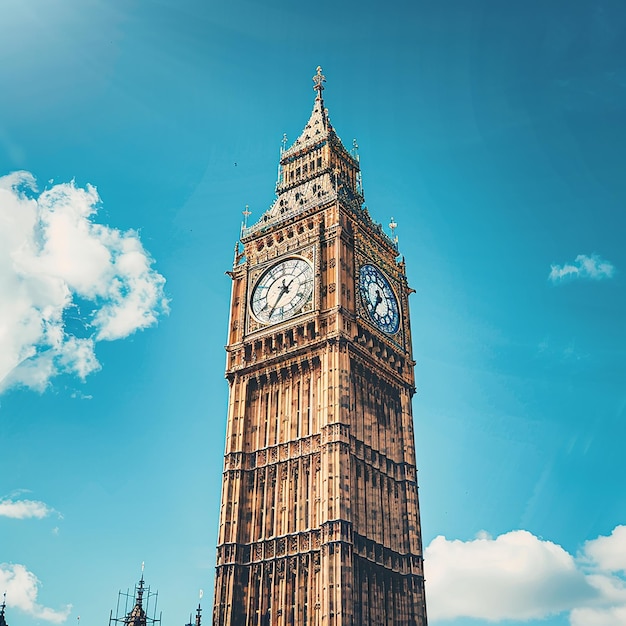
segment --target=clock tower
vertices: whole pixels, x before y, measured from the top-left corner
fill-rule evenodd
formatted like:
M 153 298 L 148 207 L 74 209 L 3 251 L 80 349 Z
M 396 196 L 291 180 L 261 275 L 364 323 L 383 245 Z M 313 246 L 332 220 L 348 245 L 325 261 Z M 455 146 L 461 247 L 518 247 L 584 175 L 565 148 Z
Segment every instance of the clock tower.
M 389 238 L 364 209 L 358 155 L 345 149 L 331 124 L 322 97 L 324 78 L 319 67 L 314 79 L 316 95 L 312 114 L 302 133 L 290 148 L 282 148 L 276 200 L 255 225 L 244 228 L 232 270 L 232 294 L 227 351 L 229 399 L 217 559 L 213 623 L 219 626 L 426 626 L 423 561 L 411 399 L 415 392 L 407 283 L 404 261 L 398 261 L 397 242 Z

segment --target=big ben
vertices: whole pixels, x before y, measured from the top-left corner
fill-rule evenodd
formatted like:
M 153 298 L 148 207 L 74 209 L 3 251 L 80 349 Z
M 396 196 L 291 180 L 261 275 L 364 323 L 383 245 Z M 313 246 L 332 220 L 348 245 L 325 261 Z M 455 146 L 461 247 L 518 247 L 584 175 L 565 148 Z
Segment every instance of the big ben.
M 332 126 L 323 100 L 324 78 L 319 67 L 314 78 L 315 100 L 310 119 L 297 141 L 281 150 L 276 200 L 257 223 L 243 229 L 231 272 L 232 292 L 227 351 L 228 409 L 213 618 L 214 626 L 426 626 L 422 547 L 411 399 L 415 391 L 408 301 L 410 290 L 396 243 L 372 219 L 363 203 L 358 154 L 345 148 Z

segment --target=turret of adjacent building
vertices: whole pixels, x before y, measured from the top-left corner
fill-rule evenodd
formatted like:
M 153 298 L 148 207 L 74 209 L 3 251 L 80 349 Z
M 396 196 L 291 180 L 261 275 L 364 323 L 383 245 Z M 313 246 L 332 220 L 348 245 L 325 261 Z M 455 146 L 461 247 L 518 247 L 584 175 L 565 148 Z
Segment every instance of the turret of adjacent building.
M 5 616 L 6 602 L 6 591 L 3 596 L 3 601 L 1 605 L 0 606 L 0 626 L 8 626 L 6 620 Z
M 118 599 L 115 617 L 112 610 L 110 614 L 109 626 L 161 626 L 161 615 L 157 615 L 157 606 L 158 592 L 151 592 L 150 587 L 145 584 L 142 565 L 142 572 L 140 580 L 135 586 L 133 594 L 128 590 L 125 592 L 120 591 L 118 594 Z

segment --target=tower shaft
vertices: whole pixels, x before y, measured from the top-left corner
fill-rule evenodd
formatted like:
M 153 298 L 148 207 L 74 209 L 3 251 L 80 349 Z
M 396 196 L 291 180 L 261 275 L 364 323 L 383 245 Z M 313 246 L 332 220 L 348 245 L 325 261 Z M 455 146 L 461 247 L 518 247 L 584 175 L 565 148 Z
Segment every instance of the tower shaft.
M 406 274 L 395 245 L 362 207 L 358 162 L 345 150 L 331 126 L 321 97 L 323 81 L 317 77 L 315 107 L 303 135 L 282 155 L 277 201 L 258 223 L 243 231 L 244 252 L 234 260 L 227 363 L 229 398 L 214 607 L 214 626 L 380 626 L 426 626 L 421 535 L 411 400 L 414 388 Z

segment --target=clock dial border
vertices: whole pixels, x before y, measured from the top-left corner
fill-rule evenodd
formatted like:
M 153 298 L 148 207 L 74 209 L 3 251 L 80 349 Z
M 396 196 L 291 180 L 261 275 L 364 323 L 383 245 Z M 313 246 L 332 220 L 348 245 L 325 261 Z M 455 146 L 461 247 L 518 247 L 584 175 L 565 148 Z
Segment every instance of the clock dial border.
M 387 275 L 378 266 L 371 262 L 365 262 L 360 265 L 358 275 L 358 287 L 362 306 L 367 313 L 367 318 L 379 330 L 390 336 L 397 336 L 401 330 L 401 315 L 400 300 Z M 379 300 L 373 311 L 371 288 L 374 284 L 381 289 L 376 291 L 376 296 Z M 377 276 L 378 280 L 371 280 L 365 283 L 364 270 L 371 275 Z M 375 313 L 381 304 L 385 304 L 387 310 L 382 314 Z M 383 321 L 388 318 L 388 322 Z
M 291 321 L 313 311 L 316 299 L 317 277 L 316 256 L 314 246 L 305 249 L 295 250 L 288 253 L 263 262 L 250 269 L 248 275 L 248 292 L 246 308 L 247 328 L 247 333 L 250 334 L 272 328 Z M 291 259 L 300 260 L 307 263 L 311 272 L 311 287 L 307 294 L 304 302 L 289 316 L 274 320 L 265 320 L 258 317 L 254 310 L 253 299 L 256 291 L 264 277 L 271 272 L 273 268 L 277 267 Z

